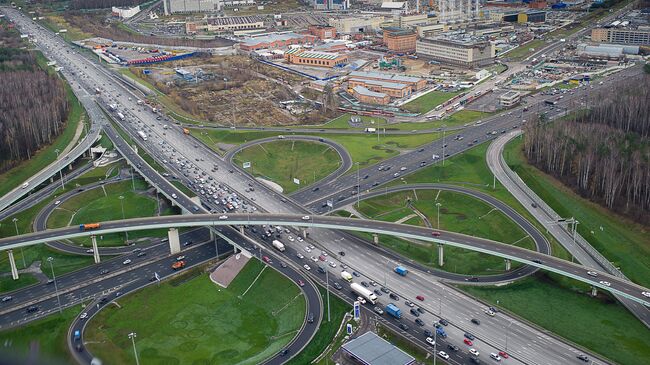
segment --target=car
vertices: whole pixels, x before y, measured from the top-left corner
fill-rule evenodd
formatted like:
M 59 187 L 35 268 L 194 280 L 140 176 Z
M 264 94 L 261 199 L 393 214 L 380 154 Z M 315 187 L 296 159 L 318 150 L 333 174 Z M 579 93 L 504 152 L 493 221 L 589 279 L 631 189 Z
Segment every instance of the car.
M 589 362 L 589 360 L 588 356 L 584 355 L 585 354 L 581 354 L 576 357 L 584 362 Z
M 319 260 L 324 262 L 325 260 L 326 262 L 326 257 L 322 255 L 321 254 L 318 258 Z
M 450 344 L 448 344 L 447 347 L 449 350 L 456 352 L 460 350 L 458 346 Z
M 611 283 L 606 281 L 599 281 L 599 283 L 605 286 L 610 287 L 611 285 Z
M 476 319 L 477 318 L 472 318 L 471 321 L 473 324 L 480 325 L 480 320 Z
M 303 268 L 306 270 L 310 271 L 311 269 L 309 265 L 305 264 L 304 266 L 303 264 Z
M 222 215 L 217 219 L 222 220 L 227 220 L 228 218 L 228 216 L 224 215 Z
M 420 313 L 424 314 L 424 310 L 420 307 L 416 307 L 416 310 Z
M 496 313 L 493 311 L 489 309 L 487 309 L 483 312 L 489 316 L 493 317 L 493 315 L 494 317 Z
M 378 296 L 382 296 L 383 294 L 379 289 L 375 289 L 373 292 Z
M 383 315 L 384 311 L 379 307 L 377 306 L 373 308 L 374 312 L 378 314 L 379 315 Z
M 127 259 L 123 261 L 123 265 L 127 265 L 131 263 L 132 261 L 129 259 Z
M 294 242 L 295 241 L 294 237 L 290 235 L 289 237 L 288 235 L 288 239 L 290 242 Z
M 2 298 L 2 302 L 7 302 L 12 300 L 13 299 L 12 296 L 5 296 Z
M 409 327 L 405 324 L 401 323 L 399 325 L 400 329 L 402 329 L 404 331 L 408 331 Z
M 470 348 L 469 350 L 470 354 L 471 354 L 477 357 L 479 356 L 479 351 L 473 348 Z
M 279 355 L 282 356 L 286 356 L 288 354 L 289 350 L 287 349 L 282 349 L 284 350 L 280 351 Z
M 509 356 L 505 351 L 499 351 L 499 353 L 498 353 L 501 357 L 506 359 L 510 357 Z
M 444 359 L 447 360 L 451 357 L 447 354 L 447 353 L 443 351 L 439 351 L 438 353 L 438 357 L 439 356 Z
M 464 333 L 464 337 L 468 339 L 473 341 L 475 338 L 475 336 L 469 333 Z
M 352 275 L 356 277 L 360 277 L 360 274 L 355 271 L 354 272 L 353 270 Z
M 108 269 L 103 269 L 100 271 L 100 275 L 104 275 L 110 272 L 109 271 Z
M 306 246 L 304 249 L 304 251 L 310 253 L 312 250 L 310 247 Z
M 389 296 L 392 300 L 399 301 L 399 297 L 395 294 L 394 293 L 390 293 Z
M 420 313 L 416 310 L 413 308 L 411 310 L 410 308 L 410 313 L 416 317 L 419 317 L 420 315 Z
M 356 301 L 357 301 L 362 304 L 366 304 L 366 300 L 362 297 L 357 297 Z
M 587 275 L 594 277 L 597 277 L 598 275 L 598 273 L 594 271 L 587 271 Z
M 88 316 L 87 312 L 83 312 L 82 314 L 81 312 L 80 319 L 86 319 Z
M 369 286 L 368 282 L 364 281 L 361 281 L 360 284 L 365 287 L 368 288 L 366 287 L 370 287 Z
M 415 321 L 415 323 L 419 326 L 423 327 L 425 324 L 423 320 L 419 318 L 418 317 Z
M 302 217 L 302 221 L 303 220 L 307 221 L 310 220 L 310 216 L 308 215 L 306 215 Z
M 467 338 L 464 338 L 463 341 L 466 345 L 471 346 L 473 345 L 473 342 Z
M 645 291 L 641 293 L 643 296 L 650 298 L 650 292 L 645 292 Z
M 386 288 L 384 287 L 381 287 L 380 290 L 385 293 L 387 294 L 391 292 Z
M 334 281 L 333 286 L 338 290 L 342 290 L 342 286 L 339 284 L 341 283 L 335 282 Z
M 501 361 L 501 356 L 499 354 L 495 353 L 491 353 L 490 356 L 490 358 L 494 359 L 496 361 Z
M 176 260 L 177 261 L 181 261 L 185 259 L 185 256 L 183 255 L 181 255 L 177 257 Z
M 331 267 L 334 268 L 338 267 L 337 266 L 336 263 L 335 263 L 331 261 L 327 264 Z
M 417 297 L 416 295 L 416 299 L 420 301 L 424 301 L 424 297 L 422 295 L 418 295 Z
M 93 249 L 88 249 L 84 252 L 91 254 L 95 252 L 94 251 Z
M 442 328 L 442 325 L 438 323 L 434 323 L 433 325 L 436 329 L 441 328 Z
M 345 252 L 344 251 L 340 251 L 339 254 L 339 255 L 344 256 L 345 256 Z
M 142 251 L 138 253 L 137 256 L 138 257 L 142 257 L 147 255 L 147 252 L 143 251 Z
M 438 237 L 442 234 L 438 231 L 432 231 L 432 236 L 437 237 Z
M 28 313 L 30 313 L 37 312 L 39 309 L 39 307 L 35 306 L 31 306 L 26 309 L 27 314 Z
M 433 335 L 432 331 L 428 329 L 424 329 L 423 334 L 426 337 L 432 337 Z
M 305 283 L 301 280 L 299 279 L 297 282 L 297 283 L 300 287 L 304 287 Z
M 310 312 L 308 316 L 307 322 L 309 323 L 313 323 L 314 321 L 314 317 L 313 313 Z
M 448 320 L 447 320 L 443 318 L 442 318 L 437 322 L 443 325 L 444 326 L 448 326 L 449 324 Z
M 281 268 L 287 268 L 287 264 L 283 262 L 280 263 Z
M 377 283 L 374 281 L 372 280 L 368 283 L 370 283 L 370 285 L 374 287 L 375 286 L 377 286 Z
M 315 256 L 311 256 L 310 258 L 313 262 L 317 262 L 320 260 Z
M 435 341 L 432 337 L 428 337 L 427 336 L 426 341 L 429 345 L 433 346 L 435 345 Z
M 302 253 L 297 253 L 297 255 L 296 256 L 300 259 L 304 259 L 304 255 L 300 254 Z

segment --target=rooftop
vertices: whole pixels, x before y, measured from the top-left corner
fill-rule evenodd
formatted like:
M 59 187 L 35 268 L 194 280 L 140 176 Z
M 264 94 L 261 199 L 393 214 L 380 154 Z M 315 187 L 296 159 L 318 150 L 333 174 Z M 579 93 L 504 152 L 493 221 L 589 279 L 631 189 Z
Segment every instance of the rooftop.
M 369 365 L 406 365 L 415 363 L 414 358 L 391 344 L 372 332 L 367 332 L 362 335 L 346 343 L 342 347 L 345 351 L 359 360 L 362 364 Z
M 384 98 L 388 95 L 384 93 L 376 92 L 372 91 L 364 87 L 360 86 L 357 86 L 352 89 L 356 92 L 356 93 L 367 96 L 374 97 Z
M 271 43 L 277 41 L 283 41 L 291 39 L 301 39 L 306 36 L 295 33 L 289 32 L 291 33 L 276 34 L 272 34 L 263 36 L 248 38 L 241 42 L 247 45 L 256 45 L 262 43 Z
M 383 29 L 384 32 L 389 34 L 393 36 L 403 36 L 412 35 L 416 33 L 412 30 L 410 29 L 405 29 L 397 27 L 388 27 Z
M 335 59 L 341 56 L 340 54 L 336 53 L 324 52 L 312 51 L 308 51 L 298 48 L 294 48 L 285 52 L 285 54 L 296 54 L 296 55 L 304 58 L 325 59 Z
M 238 17 L 224 17 L 208 18 L 207 23 L 213 25 L 224 25 L 245 24 L 251 24 L 255 23 L 262 22 L 261 18 L 254 16 L 242 16 Z
M 416 83 L 422 80 L 422 79 L 415 77 L 397 75 L 378 72 L 368 71 L 354 71 L 349 74 L 351 77 L 372 78 L 378 78 L 389 81 L 397 81 L 409 83 Z
M 373 80 L 361 79 L 352 77 L 348 80 L 352 81 L 353 80 L 363 82 L 367 84 L 380 86 L 391 89 L 396 89 L 400 90 L 405 88 L 409 86 L 405 84 L 395 83 L 385 81 Z

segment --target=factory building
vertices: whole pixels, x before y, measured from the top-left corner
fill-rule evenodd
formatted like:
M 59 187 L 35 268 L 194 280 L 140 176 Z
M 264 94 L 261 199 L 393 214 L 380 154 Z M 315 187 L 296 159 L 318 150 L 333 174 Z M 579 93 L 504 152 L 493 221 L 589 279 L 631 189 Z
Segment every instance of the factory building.
M 126 19 L 130 18 L 134 16 L 138 13 L 140 12 L 140 7 L 139 5 L 137 6 L 128 8 L 112 7 L 112 15 L 116 17 L 118 17 L 122 19 Z
M 501 106 L 508 108 L 514 106 L 519 103 L 521 99 L 521 95 L 519 92 L 515 91 L 509 91 L 505 93 L 504 93 L 499 96 L 499 101 Z
M 394 98 L 402 98 L 411 95 L 412 91 L 412 87 L 409 85 L 384 81 L 372 80 L 367 80 L 352 78 L 348 79 L 349 88 L 353 88 L 357 86 L 360 86 L 372 91 L 386 94 Z
M 410 52 L 415 51 L 416 46 L 417 34 L 412 30 L 408 29 L 404 29 L 393 27 L 389 27 L 383 29 L 383 41 L 386 46 L 390 51 L 399 52 Z
M 248 38 L 244 40 L 239 44 L 239 48 L 243 51 L 247 51 L 248 52 L 263 49 L 270 49 L 285 48 L 291 45 L 299 45 L 309 43 L 313 43 L 316 38 L 312 35 L 300 34 L 289 32 L 290 33 L 274 34 L 270 34 L 262 36 Z
M 416 46 L 416 52 L 419 57 L 439 62 L 443 64 L 468 68 L 480 67 L 494 63 L 495 57 L 495 48 L 493 43 L 486 41 L 445 38 L 424 38 L 417 41 Z
M 221 4 L 221 0 L 163 0 L 164 13 L 167 15 L 171 14 L 180 13 L 209 12 L 215 12 L 220 10 Z
M 640 27 L 635 29 L 631 28 L 622 29 L 614 28 L 596 28 L 592 29 L 591 38 L 592 42 L 600 42 L 620 44 L 643 45 L 650 46 L 650 27 Z
M 337 18 L 329 18 L 328 22 L 330 26 L 335 27 L 337 32 L 349 34 L 354 33 L 371 33 L 380 29 L 381 24 L 386 20 L 383 16 L 355 16 L 357 17 Z
M 321 25 L 310 25 L 308 28 L 309 33 L 315 36 L 321 40 L 328 39 L 332 39 L 336 38 L 337 33 L 335 28 L 331 26 Z
M 387 82 L 393 83 L 404 84 L 410 86 L 413 91 L 418 91 L 424 89 L 428 82 L 424 79 L 416 77 L 406 76 L 392 74 L 377 72 L 358 71 L 350 72 L 349 77 L 359 80 L 371 80 Z
M 529 10 L 525 11 L 490 11 L 489 16 L 490 20 L 498 22 L 521 23 L 519 24 L 532 23 L 544 23 L 546 20 L 546 11 L 534 10 Z
M 363 103 L 368 104 L 373 104 L 386 105 L 390 102 L 390 98 L 387 94 L 378 92 L 371 91 L 364 87 L 360 86 L 355 86 L 357 87 L 352 88 L 352 95 L 358 100 Z
M 243 16 L 241 17 L 227 17 L 209 18 L 205 20 L 194 22 L 185 22 L 186 34 L 195 34 L 200 31 L 218 33 L 251 30 L 264 30 L 264 23 L 261 18 L 253 16 Z
M 294 64 L 331 68 L 345 65 L 348 61 L 348 57 L 342 54 L 326 52 L 310 51 L 299 48 L 294 48 L 285 52 L 285 58 L 287 62 Z
M 313 8 L 317 10 L 345 10 L 349 9 L 350 5 L 350 0 L 313 0 Z

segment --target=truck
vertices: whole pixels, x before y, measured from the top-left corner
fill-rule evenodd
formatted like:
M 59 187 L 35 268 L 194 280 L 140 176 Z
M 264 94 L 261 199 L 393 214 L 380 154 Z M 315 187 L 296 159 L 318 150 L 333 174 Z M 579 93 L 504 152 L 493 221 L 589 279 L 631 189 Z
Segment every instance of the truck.
M 100 227 L 100 223 L 91 223 L 87 224 L 80 224 L 79 228 L 81 232 L 82 231 L 86 231 L 90 230 L 99 229 Z
M 185 267 L 185 261 L 183 260 L 179 260 L 181 261 L 177 261 L 172 264 L 171 267 L 173 270 L 177 270 L 181 269 Z
M 125 116 L 121 113 L 117 113 L 117 114 L 120 119 L 120 120 L 124 121 L 125 120 Z
M 272 243 L 273 247 L 274 247 L 281 252 L 283 252 L 285 251 L 285 247 L 283 243 L 278 240 L 273 240 Z
M 398 319 L 400 319 L 402 315 L 401 312 L 401 311 L 395 304 L 391 303 L 389 303 L 384 309 L 385 312 L 394 317 Z
M 376 128 L 374 128 L 368 127 L 370 128 L 365 128 L 365 132 L 369 133 L 373 133 L 376 132 Z
M 352 276 L 351 274 L 346 271 L 342 271 L 341 273 L 341 277 L 345 280 L 349 282 L 351 282 L 353 277 Z
M 142 131 L 137 131 L 137 134 L 145 141 L 147 141 L 147 135 Z
M 402 276 L 406 276 L 408 272 L 409 271 L 405 268 L 401 266 L 398 266 L 394 268 L 394 272 Z
M 353 292 L 364 298 L 369 302 L 373 304 L 376 304 L 377 298 L 376 294 L 371 291 L 368 289 L 357 283 L 351 283 L 350 287 Z
M 189 135 L 190 133 L 189 129 L 185 128 L 183 128 L 183 132 L 185 135 Z

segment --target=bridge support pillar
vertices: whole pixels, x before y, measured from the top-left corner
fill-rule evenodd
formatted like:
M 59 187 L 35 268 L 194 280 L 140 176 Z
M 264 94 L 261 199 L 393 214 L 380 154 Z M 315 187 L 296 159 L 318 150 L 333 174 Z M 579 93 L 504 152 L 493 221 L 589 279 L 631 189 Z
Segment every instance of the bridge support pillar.
M 240 224 L 239 229 L 240 234 L 245 235 L 244 227 L 245 226 L 241 225 Z
M 596 297 L 597 295 L 597 288 L 593 286 L 592 285 L 591 291 L 591 295 L 592 297 Z
M 54 181 L 54 177 L 50 177 L 49 180 L 50 183 L 53 183 Z
M 442 267 L 444 264 L 444 247 L 442 244 L 438 244 L 438 265 Z
M 213 241 L 215 240 L 215 233 L 213 229 L 209 229 L 210 236 L 210 240 Z
M 181 251 L 180 246 L 180 240 L 178 230 L 175 228 L 169 228 L 168 233 L 168 238 L 170 249 L 170 253 L 173 254 L 179 253 Z
M 511 260 L 507 259 L 505 259 L 505 269 L 506 271 L 510 271 L 511 269 Z
M 307 230 L 304 228 L 301 229 L 301 234 L 304 240 L 305 239 L 307 238 Z
M 91 235 L 91 238 L 93 253 L 94 262 L 97 264 L 98 263 L 100 263 L 100 257 L 98 248 L 97 244 L 97 240 L 95 235 Z
M 71 172 L 73 169 L 73 167 L 71 163 L 69 166 L 68 164 L 68 168 Z
M 11 269 L 12 279 L 14 280 L 18 280 L 19 276 L 18 275 L 18 271 L 16 266 L 14 257 L 13 252 L 13 250 L 7 250 Z
M 379 243 L 379 238 L 378 234 L 374 233 L 376 234 L 373 234 L 373 243 L 376 245 L 380 244 Z

